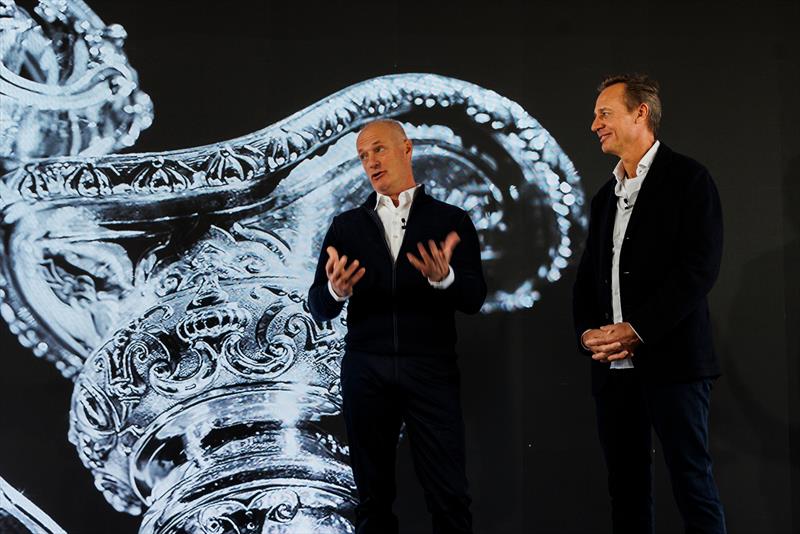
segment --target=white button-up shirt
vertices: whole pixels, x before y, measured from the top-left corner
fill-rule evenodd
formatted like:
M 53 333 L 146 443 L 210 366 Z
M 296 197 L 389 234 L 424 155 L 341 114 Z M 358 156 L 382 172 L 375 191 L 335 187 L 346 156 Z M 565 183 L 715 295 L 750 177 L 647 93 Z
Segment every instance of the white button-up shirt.
M 621 159 L 617 164 L 613 171 L 617 183 L 614 191 L 617 198 L 617 207 L 613 232 L 613 250 L 611 276 L 613 323 L 623 322 L 620 287 L 620 254 L 629 221 L 640 190 L 661 142 L 657 140 L 650 149 L 646 152 L 637 165 L 636 176 L 627 178 Z M 629 357 L 622 360 L 613 361 L 610 365 L 610 369 L 625 369 L 634 367 L 633 361 Z
M 382 223 L 385 239 L 389 247 L 393 260 L 396 261 L 401 246 L 410 209 L 419 186 L 419 185 L 399 193 L 398 198 L 398 204 L 396 207 L 389 196 L 377 194 L 376 204 L 375 209 Z
M 393 259 L 396 263 L 403 240 L 409 214 L 416 192 L 420 185 L 418 184 L 413 187 L 403 191 L 398 196 L 398 206 L 394 205 L 391 197 L 378 193 L 375 208 L 383 226 L 385 239 Z M 453 283 L 455 276 L 451 266 L 448 274 L 443 280 L 436 282 L 428 280 L 432 287 L 439 289 L 445 289 Z M 333 289 L 331 281 L 328 286 L 330 292 L 334 299 L 341 302 L 348 298 L 337 295 Z

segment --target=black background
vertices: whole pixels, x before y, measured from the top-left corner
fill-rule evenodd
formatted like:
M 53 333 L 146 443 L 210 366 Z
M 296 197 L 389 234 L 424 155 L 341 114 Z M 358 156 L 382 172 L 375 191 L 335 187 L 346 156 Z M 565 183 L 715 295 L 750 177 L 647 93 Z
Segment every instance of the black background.
M 800 69 L 798 65 L 800 5 L 797 1 L 657 2 L 648 1 L 574 2 L 329 2 L 89 2 L 105 23 L 121 23 L 129 33 L 126 50 L 143 88 L 155 102 L 155 122 L 136 143 L 136 151 L 175 149 L 216 142 L 255 131 L 358 81 L 389 73 L 432 72 L 471 81 L 518 102 L 547 128 L 574 162 L 589 196 L 609 177 L 614 160 L 602 154 L 589 126 L 598 82 L 608 73 L 643 70 L 661 81 L 664 107 L 661 140 L 706 164 L 717 181 L 724 207 L 726 237 L 722 272 L 710 299 L 717 343 L 725 374 L 714 387 L 710 437 L 716 475 L 732 534 L 800 532 L 800 405 L 798 401 L 800 338 Z M 469 469 L 477 533 L 598 533 L 610 531 L 604 468 L 596 436 L 587 362 L 577 355 L 572 344 L 569 303 L 573 267 L 562 280 L 543 290 L 543 299 L 531 311 L 460 318 L 460 346 Z M 0 387 L 0 475 L 40 506 L 70 533 L 135 533 L 140 519 L 114 512 L 97 491 L 66 437 L 71 384 L 50 365 L 21 348 L 2 323 Z M 397 508 L 403 533 L 429 532 L 430 526 L 405 443 L 399 459 Z M 658 533 L 682 531 L 660 455 L 656 464 Z

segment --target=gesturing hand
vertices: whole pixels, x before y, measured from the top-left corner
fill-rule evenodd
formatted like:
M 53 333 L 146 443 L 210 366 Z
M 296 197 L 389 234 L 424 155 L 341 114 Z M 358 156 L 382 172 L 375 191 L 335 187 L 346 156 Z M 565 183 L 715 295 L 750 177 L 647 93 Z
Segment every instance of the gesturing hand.
M 420 256 L 419 259 L 410 253 L 407 253 L 407 257 L 410 263 L 419 271 L 430 280 L 434 282 L 440 282 L 448 275 L 450 268 L 450 261 L 454 249 L 461 240 L 457 233 L 453 231 L 448 234 L 444 242 L 440 243 L 438 247 L 433 240 L 428 240 L 429 252 L 421 242 L 417 244 Z
M 348 267 L 346 254 L 340 258 L 338 252 L 333 246 L 329 246 L 326 250 L 329 256 L 326 266 L 326 271 L 327 277 L 330 282 L 335 293 L 341 297 L 349 297 L 352 293 L 352 288 L 363 276 L 365 272 L 365 267 L 359 268 L 359 260 L 353 260 Z

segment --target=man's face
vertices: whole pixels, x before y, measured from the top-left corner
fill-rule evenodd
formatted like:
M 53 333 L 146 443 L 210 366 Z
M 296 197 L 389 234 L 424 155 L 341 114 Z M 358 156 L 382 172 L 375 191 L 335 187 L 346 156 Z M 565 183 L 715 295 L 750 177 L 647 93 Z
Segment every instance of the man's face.
M 624 100 L 625 86 L 622 82 L 609 86 L 598 95 L 594 111 L 594 119 L 591 125 L 591 131 L 597 134 L 600 140 L 602 152 L 611 154 L 621 157 L 627 148 L 641 135 L 644 124 L 644 119 L 637 108 L 631 111 L 628 110 Z
M 369 124 L 359 135 L 356 144 L 359 158 L 374 190 L 381 194 L 395 197 L 404 190 L 414 185 L 411 163 L 412 146 L 408 139 L 404 139 L 402 134 L 389 124 L 381 123 Z

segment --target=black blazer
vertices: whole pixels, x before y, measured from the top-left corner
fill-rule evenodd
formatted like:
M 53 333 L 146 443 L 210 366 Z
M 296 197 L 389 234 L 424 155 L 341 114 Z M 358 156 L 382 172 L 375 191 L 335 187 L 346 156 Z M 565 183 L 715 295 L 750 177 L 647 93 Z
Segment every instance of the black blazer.
M 678 382 L 718 376 L 721 372 L 713 346 L 707 296 L 718 275 L 722 255 L 723 225 L 718 191 L 708 171 L 700 163 L 674 152 L 661 142 L 641 189 L 626 231 L 620 255 L 620 286 L 623 321 L 630 322 L 643 341 L 633 358 L 635 368 L 647 381 Z M 616 212 L 615 179 L 602 187 L 592 200 L 588 239 L 578 270 L 573 292 L 574 326 L 580 352 L 590 354 L 580 343 L 580 337 L 586 330 L 613 323 L 611 292 L 612 236 Z M 592 360 L 592 381 L 594 393 L 602 388 L 610 365 Z
M 477 313 L 483 304 L 487 291 L 482 270 L 478 235 L 467 213 L 462 209 L 437 200 L 425 193 L 423 185 L 416 193 L 407 220 L 405 234 L 396 262 L 392 259 L 380 219 L 375 210 L 376 194 L 372 193 L 363 205 L 335 217 L 323 241 L 313 284 L 309 291 L 309 308 L 317 321 L 328 321 L 339 315 L 344 305 L 330 295 L 325 267 L 328 257 L 326 250 L 330 244 L 342 255 L 347 255 L 349 261 L 356 259 L 366 268 L 365 276 L 354 286 L 352 296 L 348 299 L 346 349 L 378 354 L 419 355 L 454 357 L 456 337 L 454 312 L 458 310 L 470 314 Z M 416 243 L 431 239 L 441 243 L 450 231 L 457 231 L 461 240 L 454 250 L 451 262 L 456 280 L 446 289 L 436 289 L 411 265 L 406 256 L 407 251 L 419 256 Z

